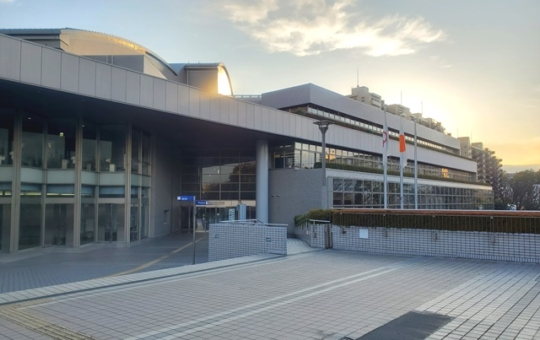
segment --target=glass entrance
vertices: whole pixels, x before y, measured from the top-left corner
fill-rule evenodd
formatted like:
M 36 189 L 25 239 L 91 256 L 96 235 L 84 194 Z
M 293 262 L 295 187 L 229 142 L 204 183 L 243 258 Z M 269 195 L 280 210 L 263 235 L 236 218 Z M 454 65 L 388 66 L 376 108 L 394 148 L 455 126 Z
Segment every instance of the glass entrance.
M 124 224 L 124 204 L 100 203 L 98 207 L 98 241 L 114 241 L 123 240 Z

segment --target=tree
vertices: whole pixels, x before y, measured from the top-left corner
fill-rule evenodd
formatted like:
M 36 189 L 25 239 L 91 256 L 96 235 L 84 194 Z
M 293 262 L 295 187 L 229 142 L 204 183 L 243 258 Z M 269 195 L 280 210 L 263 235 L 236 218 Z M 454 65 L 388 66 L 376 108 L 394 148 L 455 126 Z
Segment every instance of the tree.
M 532 170 L 525 170 L 527 171 L 522 171 L 515 174 L 510 181 L 510 184 L 512 188 L 513 196 L 513 203 L 516 204 L 518 210 L 540 210 L 540 169 L 537 173 Z
M 513 202 L 513 192 L 509 177 L 507 173 L 503 171 L 499 181 L 499 186 L 497 191 L 494 187 L 495 203 L 495 210 L 504 210 L 508 209 L 508 205 Z

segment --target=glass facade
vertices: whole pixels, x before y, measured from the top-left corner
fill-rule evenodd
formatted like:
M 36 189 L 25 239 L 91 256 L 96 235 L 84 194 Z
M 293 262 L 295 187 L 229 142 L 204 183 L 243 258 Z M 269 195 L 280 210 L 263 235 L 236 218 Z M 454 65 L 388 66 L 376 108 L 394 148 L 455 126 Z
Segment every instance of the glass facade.
M 40 246 L 76 246 L 98 241 L 133 241 L 148 237 L 150 210 L 151 138 L 149 134 L 126 125 L 99 125 L 88 121 L 60 118 L 45 118 L 22 111 L 0 109 L 0 251 L 10 252 Z M 20 195 L 20 204 L 13 206 L 13 198 Z M 17 245 L 10 244 L 14 232 L 17 236 Z M 131 212 L 126 210 L 127 200 L 131 200 Z M 129 165 L 131 186 L 127 184 L 129 179 L 126 169 Z M 131 195 L 126 195 L 126 188 L 131 188 Z M 14 219 L 12 211 L 16 211 L 18 218 Z M 20 178 L 20 182 L 13 182 L 13 178 Z M 126 150 L 131 150 L 131 155 L 126 155 Z
M 255 200 L 255 186 L 256 176 L 255 151 L 250 149 L 249 150 L 227 149 L 222 150 L 218 149 L 212 149 L 208 150 L 204 150 L 182 158 L 182 195 L 192 195 L 202 200 L 233 200 L 237 201 L 250 200 Z
M 320 167 L 322 152 L 321 146 L 297 142 L 287 145 L 279 146 L 272 148 L 272 168 L 276 169 L 285 168 L 297 168 L 308 169 Z M 360 171 L 373 172 L 378 172 L 382 173 L 382 156 L 333 148 L 327 148 L 326 151 L 327 164 L 330 168 L 333 164 L 346 166 L 349 171 L 356 168 Z M 418 175 L 422 176 L 445 179 L 451 179 L 468 182 L 473 182 L 476 174 L 463 171 L 418 163 Z M 389 157 L 388 162 L 388 171 L 399 173 L 399 159 Z M 405 174 L 414 174 L 414 168 L 413 161 L 409 161 L 407 166 L 403 169 Z
M 474 189 L 450 187 L 426 185 L 418 185 L 418 209 L 462 209 L 467 210 L 490 209 L 494 209 L 493 194 L 491 189 Z M 384 208 L 384 186 L 381 181 L 338 178 L 333 178 L 333 188 L 332 195 L 334 208 Z M 399 209 L 401 205 L 400 198 L 400 183 L 388 183 L 388 208 L 393 209 Z M 414 188 L 412 184 L 404 184 L 404 209 L 414 209 Z

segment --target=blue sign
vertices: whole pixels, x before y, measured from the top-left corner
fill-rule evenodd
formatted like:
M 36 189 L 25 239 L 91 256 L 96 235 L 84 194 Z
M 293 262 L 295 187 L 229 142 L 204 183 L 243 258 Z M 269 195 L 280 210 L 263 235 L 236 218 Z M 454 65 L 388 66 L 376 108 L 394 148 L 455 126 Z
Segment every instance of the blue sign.
M 177 199 L 179 201 L 195 201 L 195 196 L 178 196 Z
M 195 204 L 198 205 L 203 206 L 208 204 L 209 203 L 205 200 L 197 200 Z

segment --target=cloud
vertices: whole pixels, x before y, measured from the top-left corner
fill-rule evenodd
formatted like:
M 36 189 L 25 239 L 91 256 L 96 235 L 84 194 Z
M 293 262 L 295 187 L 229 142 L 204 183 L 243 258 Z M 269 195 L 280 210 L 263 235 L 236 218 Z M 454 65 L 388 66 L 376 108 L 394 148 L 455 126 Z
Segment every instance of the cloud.
M 12 0 L 0 0 L 0 4 L 6 4 L 13 3 L 16 1 Z
M 366 54 L 372 56 L 392 56 L 416 53 L 418 45 L 440 41 L 445 38 L 444 32 L 433 28 L 426 20 L 420 17 L 412 18 L 399 15 L 391 15 L 378 19 L 371 19 L 354 8 L 354 0 L 337 0 L 333 1 L 319 0 L 259 0 L 255 1 L 249 0 L 236 1 L 228 0 L 224 6 L 228 19 L 239 28 L 264 45 L 270 52 L 287 52 L 299 56 L 314 55 L 329 51 L 360 48 L 365 50 Z

